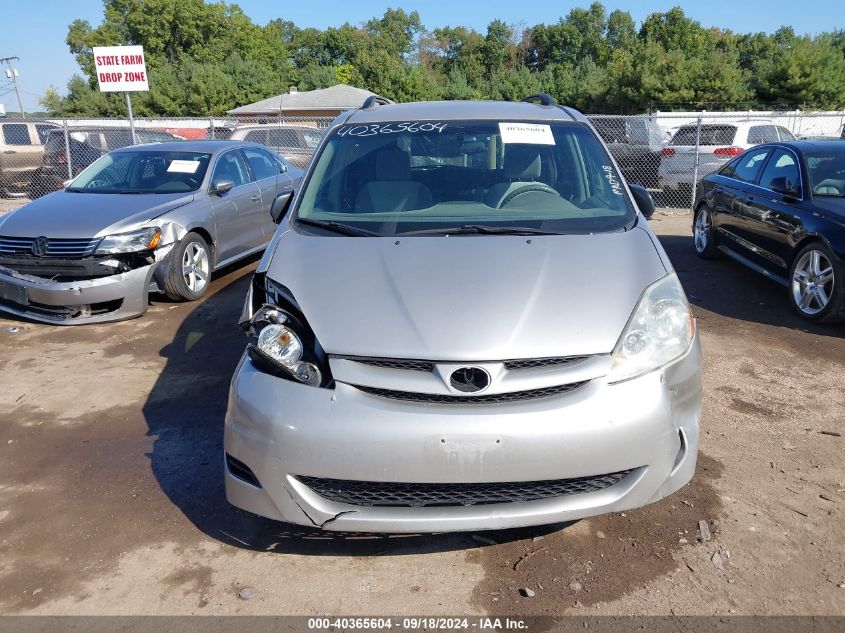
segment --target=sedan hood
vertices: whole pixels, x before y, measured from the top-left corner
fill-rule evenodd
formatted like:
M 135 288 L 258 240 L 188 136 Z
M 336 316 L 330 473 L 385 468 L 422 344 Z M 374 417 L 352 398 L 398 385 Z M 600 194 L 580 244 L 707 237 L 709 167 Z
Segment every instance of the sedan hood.
M 384 238 L 307 236 L 289 229 L 280 239 L 267 271 L 268 277 L 289 288 L 324 349 L 333 354 L 457 361 L 480 361 L 611 353 L 644 288 L 667 273 L 648 232 L 638 228 L 623 233 L 562 236 L 471 236 Z
M 192 201 L 195 194 L 93 194 L 58 191 L 31 202 L 0 219 L 0 236 L 15 237 L 83 238 L 101 236 L 111 233 L 131 230 L 138 225 Z

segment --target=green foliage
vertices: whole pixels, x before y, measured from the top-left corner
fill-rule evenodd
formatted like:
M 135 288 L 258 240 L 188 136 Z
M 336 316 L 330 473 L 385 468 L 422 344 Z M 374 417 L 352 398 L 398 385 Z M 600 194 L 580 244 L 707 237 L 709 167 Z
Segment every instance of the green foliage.
M 590 112 L 640 112 L 648 109 L 746 107 L 769 104 L 819 108 L 845 108 L 845 30 L 835 30 L 813 38 L 797 36 L 790 26 L 769 35 L 761 33 L 738 34 L 715 28 L 706 29 L 677 7 L 649 15 L 638 28 L 628 12 L 616 9 L 609 14 L 599 1 L 586 8 L 573 8 L 555 23 L 521 27 L 493 19 L 482 33 L 462 26 L 444 26 L 427 31 L 417 12 L 391 8 L 359 26 L 348 24 L 325 29 L 301 28 L 280 17 L 263 26 L 253 23 L 236 4 L 198 0 L 104 0 L 103 21 L 96 27 L 81 19 L 69 24 L 67 42 L 82 71 L 69 81 L 65 98 L 50 87 L 40 103 L 55 114 L 120 116 L 124 114 L 123 96 L 98 92 L 91 49 L 93 45 L 141 44 L 145 47 L 151 91 L 135 95 L 133 105 L 138 115 L 218 115 L 234 107 L 279 94 L 293 85 L 304 91 L 344 83 L 368 89 L 397 101 L 433 99 L 517 99 L 543 90 L 558 100 Z

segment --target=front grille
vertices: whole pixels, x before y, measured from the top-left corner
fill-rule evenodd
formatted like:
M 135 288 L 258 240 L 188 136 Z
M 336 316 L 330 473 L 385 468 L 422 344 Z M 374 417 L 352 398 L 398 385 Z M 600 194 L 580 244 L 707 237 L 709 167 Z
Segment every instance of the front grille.
M 337 356 L 336 358 L 348 360 L 372 366 L 392 369 L 422 371 L 431 372 L 438 361 L 411 359 L 371 357 Z M 586 359 L 588 356 L 572 356 L 570 357 L 555 357 L 507 360 L 502 362 L 507 370 L 516 370 L 555 366 L 563 366 Z M 478 361 L 465 363 L 468 365 L 479 364 Z M 447 363 L 455 365 L 456 361 L 441 361 Z M 498 361 L 482 361 L 481 365 L 490 362 L 500 362 Z
M 336 358 L 353 361 L 359 363 L 382 368 L 403 370 L 424 371 L 429 372 L 433 371 L 435 362 L 430 361 L 409 359 L 389 358 L 363 357 L 343 356 L 337 356 Z
M 509 370 L 516 370 L 555 366 L 561 366 L 568 365 L 586 359 L 588 356 L 572 356 L 570 357 L 556 357 L 514 360 L 510 360 L 504 361 L 505 368 Z
M 332 501 L 358 506 L 419 507 L 468 506 L 524 502 L 599 491 L 618 483 L 631 473 L 630 469 L 609 474 L 568 479 L 522 482 L 480 483 L 467 484 L 449 483 L 415 483 L 358 481 L 299 476 L 299 480 L 319 495 Z
M 62 258 L 79 258 L 92 256 L 101 238 L 48 238 L 44 256 Z M 22 238 L 0 236 L 0 254 L 34 256 L 33 249 L 33 242 L 39 238 L 33 237 Z
M 373 395 L 392 399 L 424 403 L 443 404 L 463 404 L 467 405 L 482 404 L 496 404 L 532 400 L 554 396 L 569 392 L 583 385 L 589 381 L 582 381 L 563 385 L 528 390 L 504 393 L 475 395 L 469 394 L 464 396 L 398 391 L 359 385 L 351 385 L 364 392 Z

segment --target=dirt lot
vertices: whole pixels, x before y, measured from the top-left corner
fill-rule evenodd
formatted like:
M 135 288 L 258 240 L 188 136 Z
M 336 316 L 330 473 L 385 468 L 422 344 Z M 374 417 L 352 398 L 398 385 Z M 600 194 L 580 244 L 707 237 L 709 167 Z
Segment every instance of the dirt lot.
M 234 324 L 255 262 L 223 272 L 214 282 L 212 295 L 198 305 L 156 301 L 144 318 L 112 325 L 62 329 L 0 318 L 0 613 L 108 614 L 460 614 L 473 613 L 536 614 L 588 613 L 595 614 L 845 614 L 845 548 L 842 527 L 845 487 L 845 327 L 810 327 L 791 315 L 782 290 L 730 261 L 702 262 L 691 255 L 688 216 L 659 216 L 652 220 L 693 302 L 706 354 L 704 418 L 699 472 L 691 484 L 672 497 L 647 508 L 561 526 L 481 534 L 389 537 L 323 534 L 263 520 L 226 505 L 221 476 L 222 423 L 228 382 L 245 342 Z M 708 520 L 713 540 L 699 543 L 698 520 Z M 244 587 L 255 588 L 257 596 L 246 601 L 237 595 Z M 525 586 L 535 592 L 532 598 L 518 594 Z

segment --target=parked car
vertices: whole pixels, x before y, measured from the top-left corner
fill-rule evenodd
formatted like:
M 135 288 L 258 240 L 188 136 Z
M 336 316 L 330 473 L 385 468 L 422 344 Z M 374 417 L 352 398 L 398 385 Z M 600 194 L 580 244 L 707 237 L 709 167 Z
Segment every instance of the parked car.
M 695 249 L 701 257 L 712 257 L 723 253 L 788 288 L 791 304 L 800 316 L 813 321 L 840 321 L 845 319 L 845 144 L 840 141 L 794 141 L 760 145 L 735 158 L 718 171 L 705 177 L 699 192 L 693 226 Z
M 691 190 L 695 173 L 696 151 L 696 140 L 698 134 L 698 179 L 719 169 L 726 163 L 750 147 L 763 143 L 784 140 L 796 140 L 793 134 L 784 127 L 775 125 L 770 120 L 747 120 L 734 122 L 703 123 L 699 134 L 696 123 L 680 126 L 667 146 L 662 149 L 658 180 L 661 188 L 665 191 Z
M 212 271 L 265 248 L 273 233 L 272 208 L 278 197 L 289 196 L 302 174 L 266 148 L 251 143 L 223 141 L 184 141 L 124 147 L 99 158 L 62 190 L 42 197 L 0 218 L 0 310 L 44 322 L 66 325 L 107 321 L 139 316 L 146 311 L 150 288 L 176 299 L 196 300 L 207 291 Z
M 46 194 L 60 189 L 72 174 L 78 174 L 103 155 L 113 150 L 134 144 L 128 128 L 101 127 L 69 128 L 66 142 L 64 129 L 60 128 L 49 130 L 45 137 L 42 164 L 33 174 L 28 190 L 28 197 L 33 200 Z M 175 136 L 164 131 L 148 130 L 136 130 L 136 139 L 138 143 L 164 142 L 177 140 Z
M 49 131 L 57 128 L 54 124 L 21 120 L 6 120 L 0 122 L 0 195 L 11 196 L 25 196 L 32 176 L 41 164 L 42 147 L 46 136 Z
M 230 138 L 234 140 L 244 140 L 265 145 L 271 148 L 285 158 L 288 162 L 297 167 L 304 168 L 307 164 L 319 143 L 323 133 L 317 128 L 304 125 L 294 125 L 288 124 L 274 125 L 268 124 L 247 125 L 239 126 L 232 131 Z
M 656 189 L 658 185 L 658 173 L 661 156 L 660 152 L 665 144 L 663 131 L 657 123 L 648 117 L 589 116 L 588 118 L 604 141 L 620 168 L 625 179 L 630 183 L 638 183 L 649 189 Z
M 227 497 L 232 504 L 268 518 L 329 530 L 388 532 L 432 532 L 495 529 L 563 521 L 644 505 L 676 491 L 690 479 L 695 468 L 701 400 L 701 355 L 695 324 L 678 278 L 645 219 L 655 208 L 645 188 L 626 184 L 585 116 L 540 95 L 535 103 L 461 101 L 397 104 L 371 96 L 361 108 L 338 116 L 322 143 L 253 280 L 242 319 L 250 340 L 232 382 L 225 429 L 225 474 Z

